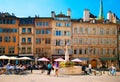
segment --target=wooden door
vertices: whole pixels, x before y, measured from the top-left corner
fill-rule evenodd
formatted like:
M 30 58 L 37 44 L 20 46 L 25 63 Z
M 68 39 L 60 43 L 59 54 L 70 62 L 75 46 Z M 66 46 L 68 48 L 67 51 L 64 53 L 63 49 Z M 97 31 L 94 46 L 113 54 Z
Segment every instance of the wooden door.
M 96 60 L 92 60 L 91 62 L 92 68 L 97 68 L 97 61 Z

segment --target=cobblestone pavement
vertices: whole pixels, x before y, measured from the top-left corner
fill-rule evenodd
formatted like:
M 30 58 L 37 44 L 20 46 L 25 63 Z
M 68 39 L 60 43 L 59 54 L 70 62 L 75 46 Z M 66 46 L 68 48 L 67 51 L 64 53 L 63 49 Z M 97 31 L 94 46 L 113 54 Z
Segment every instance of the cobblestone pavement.
M 30 72 L 26 74 L 18 75 L 13 75 L 15 74 L 11 75 L 0 75 L 0 82 L 23 82 L 21 81 L 26 82 L 120 82 L 120 71 L 119 73 L 118 71 L 116 76 L 109 76 L 107 73 L 102 75 L 96 75 L 96 76 L 92 74 L 93 75 L 60 75 L 57 77 L 54 76 L 53 73 L 49 76 L 45 73 L 43 74 L 41 74 L 40 70 L 34 70 L 32 74 L 30 74 Z

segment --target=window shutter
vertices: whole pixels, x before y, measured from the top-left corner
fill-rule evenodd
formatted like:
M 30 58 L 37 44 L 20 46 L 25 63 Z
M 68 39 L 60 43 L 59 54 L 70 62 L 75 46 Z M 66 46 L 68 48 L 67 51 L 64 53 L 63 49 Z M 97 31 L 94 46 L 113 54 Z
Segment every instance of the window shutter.
M 82 49 L 82 54 L 85 54 L 85 49 Z
M 73 50 L 71 49 L 69 49 L 69 54 L 73 54 Z
M 64 33 L 64 31 L 61 31 L 61 36 L 65 36 Z
M 117 29 L 115 29 L 115 34 L 117 34 Z
M 100 34 L 100 28 L 97 28 L 96 34 Z
M 60 46 L 64 45 L 63 44 L 63 40 L 60 40 Z
M 91 34 L 91 28 L 88 28 L 88 34 Z
M 115 48 L 115 55 L 117 55 L 117 48 Z
M 56 40 L 53 40 L 53 45 L 56 46 Z
M 79 34 L 79 27 L 77 27 L 77 34 Z

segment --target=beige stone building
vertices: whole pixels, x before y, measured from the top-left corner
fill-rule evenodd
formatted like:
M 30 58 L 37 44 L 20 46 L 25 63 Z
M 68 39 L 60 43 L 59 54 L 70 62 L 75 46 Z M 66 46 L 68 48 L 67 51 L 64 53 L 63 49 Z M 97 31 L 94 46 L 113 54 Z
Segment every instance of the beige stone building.
M 34 44 L 34 19 L 32 18 L 19 18 L 20 23 L 19 24 L 19 56 L 24 56 L 33 57 L 34 55 L 33 50 L 34 46 L 33 42 Z
M 117 27 L 119 27 L 115 24 L 112 24 L 108 23 L 110 24 L 97 23 L 97 20 L 96 23 L 87 23 L 75 22 L 73 23 L 72 32 L 72 39 L 73 43 L 72 47 L 73 51 L 73 56 L 71 57 L 76 58 L 80 58 L 81 60 L 85 60 L 89 61 L 95 68 L 100 62 L 103 62 L 107 64 L 108 65 L 114 62 L 114 63 L 118 62 L 113 60 L 117 60 Z
M 34 33 L 35 33 L 34 40 L 34 56 L 37 57 L 48 57 L 48 59 L 51 55 L 51 44 L 52 30 L 52 19 L 50 16 L 49 18 L 45 17 L 46 18 L 43 17 L 39 18 L 41 17 L 36 17 L 35 20 L 35 26 Z
M 67 17 L 64 13 L 63 15 L 62 12 L 60 14 L 56 15 L 54 11 L 52 11 L 51 15 L 53 19 L 52 22 L 52 30 L 51 45 L 51 51 L 52 59 L 56 58 L 61 57 L 63 58 L 65 53 L 65 46 L 68 45 L 68 50 L 70 55 L 72 55 L 71 40 L 71 28 L 72 24 L 71 26 L 70 12 L 71 13 L 70 9 L 68 9 L 67 13 Z

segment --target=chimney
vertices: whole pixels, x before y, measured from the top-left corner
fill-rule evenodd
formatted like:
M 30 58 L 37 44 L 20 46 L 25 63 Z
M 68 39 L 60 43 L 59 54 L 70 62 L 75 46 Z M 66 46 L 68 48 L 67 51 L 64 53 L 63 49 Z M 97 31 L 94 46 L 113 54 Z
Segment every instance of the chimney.
M 107 14 L 107 18 L 111 23 L 112 21 L 112 12 L 110 10 Z
M 90 17 L 89 18 L 90 14 L 88 9 L 85 9 L 83 15 L 83 21 L 89 21 Z
M 112 22 L 115 23 L 116 23 L 117 19 L 116 20 L 116 16 L 117 15 L 113 14 L 113 18 Z
M 55 12 L 53 10 L 51 13 L 51 17 L 55 18 Z
M 67 13 L 68 16 L 71 16 L 71 12 L 70 8 L 68 8 Z

